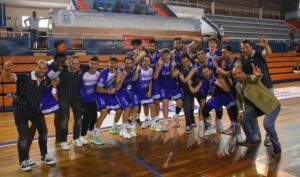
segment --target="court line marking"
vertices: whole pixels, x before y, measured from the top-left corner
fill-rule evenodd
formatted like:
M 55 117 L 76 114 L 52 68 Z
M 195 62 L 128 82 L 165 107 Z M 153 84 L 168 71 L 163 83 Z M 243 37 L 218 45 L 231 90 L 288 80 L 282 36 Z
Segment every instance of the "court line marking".
M 152 173 L 158 177 L 162 177 L 161 174 L 154 169 L 143 161 L 143 160 L 140 159 L 135 155 L 131 153 L 122 145 L 118 143 L 109 137 L 103 134 L 101 136 L 103 137 L 112 144 L 116 146 L 118 148 L 124 153 L 128 156 L 136 161 L 141 165 L 147 169 Z

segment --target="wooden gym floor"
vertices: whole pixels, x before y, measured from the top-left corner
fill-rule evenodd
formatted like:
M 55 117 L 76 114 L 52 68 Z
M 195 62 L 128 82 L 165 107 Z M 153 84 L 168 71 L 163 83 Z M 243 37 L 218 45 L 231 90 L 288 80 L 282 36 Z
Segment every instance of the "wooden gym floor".
M 70 151 L 62 151 L 59 147 L 55 145 L 53 137 L 48 140 L 48 148 L 49 154 L 57 160 L 57 164 L 53 166 L 41 165 L 38 144 L 36 140 L 33 144 L 30 153 L 30 157 L 38 162 L 39 166 L 35 168 L 30 172 L 23 172 L 18 168 L 17 147 L 15 143 L 17 139 L 17 134 L 12 113 L 0 113 L 0 177 L 32 176 L 36 177 L 49 176 L 69 176 L 73 177 L 114 176 L 124 177 L 131 176 L 166 176 L 185 177 L 192 176 L 199 177 L 203 176 L 207 177 L 230 176 L 242 177 L 269 176 L 287 177 L 292 176 L 300 176 L 300 124 L 299 113 L 300 98 L 296 98 L 282 101 L 282 110 L 278 119 L 276 126 L 280 141 L 282 145 L 282 156 L 280 160 L 275 160 L 270 156 L 272 149 L 264 146 L 263 142 L 259 145 L 251 148 L 235 146 L 231 148 L 232 141 L 231 136 L 218 134 L 201 139 L 197 137 L 196 128 L 190 135 L 186 135 L 184 131 L 184 120 L 181 119 L 181 128 L 174 128 L 170 122 L 170 131 L 166 133 L 138 129 L 138 138 L 126 140 L 122 139 L 117 135 L 111 135 L 108 131 L 104 131 L 102 139 L 107 143 L 103 146 L 90 144 L 86 145 L 82 148 L 77 148 L 72 145 Z M 48 115 L 47 120 L 50 138 L 54 136 L 53 117 Z M 276 84 L 276 88 L 291 86 L 300 86 L 300 82 L 292 82 L 294 83 Z M 226 129 L 229 125 L 227 114 L 225 112 L 223 122 Z M 262 117 L 259 121 L 261 129 L 262 135 L 266 135 L 262 125 Z

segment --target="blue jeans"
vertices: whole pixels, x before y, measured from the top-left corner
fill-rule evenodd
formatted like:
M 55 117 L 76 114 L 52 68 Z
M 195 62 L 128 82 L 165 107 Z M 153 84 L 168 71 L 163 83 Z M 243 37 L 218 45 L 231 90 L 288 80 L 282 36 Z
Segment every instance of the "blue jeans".
M 275 122 L 277 118 L 281 108 L 281 106 L 278 106 L 278 107 L 271 112 L 271 113 L 266 115 L 264 119 L 264 127 L 269 137 L 273 147 L 275 153 L 276 152 L 280 152 L 281 150 L 281 146 L 279 142 L 277 134 L 275 128 Z M 250 141 L 256 141 L 256 139 L 255 134 L 256 136 L 255 128 L 257 128 L 257 117 L 261 116 L 259 112 L 255 111 L 251 111 L 253 112 L 246 112 L 244 113 L 244 117 L 242 122 L 242 126 L 244 130 L 246 137 L 247 140 Z

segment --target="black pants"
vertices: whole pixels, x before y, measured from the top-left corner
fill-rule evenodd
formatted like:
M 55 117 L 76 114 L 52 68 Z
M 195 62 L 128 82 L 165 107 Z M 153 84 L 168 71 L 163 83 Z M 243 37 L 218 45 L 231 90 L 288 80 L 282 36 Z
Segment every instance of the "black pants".
M 194 97 L 195 99 L 194 95 L 189 92 L 184 91 L 183 94 L 184 95 L 183 98 L 183 104 L 184 102 L 183 108 L 186 122 L 186 126 L 191 126 L 192 123 L 195 123 L 194 114 Z
M 39 139 L 38 139 L 40 150 L 41 156 L 45 156 L 47 153 L 47 137 L 48 133 L 44 116 L 41 112 L 36 113 L 28 110 L 24 111 L 22 111 L 16 110 L 15 112 L 14 110 L 15 125 L 16 123 L 19 138 L 18 139 L 18 147 L 19 161 L 20 163 L 25 160 L 29 160 L 29 155 L 30 145 L 32 143 L 28 141 L 30 132 L 30 129 L 28 125 L 28 121 L 31 121 L 33 126 L 38 130 L 39 135 Z
M 68 130 L 68 126 L 70 114 L 70 107 L 72 108 L 74 120 L 73 129 L 73 138 L 74 140 L 80 137 L 81 121 L 82 117 L 81 102 L 80 97 L 75 97 L 71 99 L 67 99 L 63 100 L 64 99 L 59 100 L 60 112 L 60 127 L 60 137 L 62 142 L 67 141 Z
M 209 114 L 211 110 L 215 109 L 207 104 L 205 104 L 204 109 L 203 107 L 202 111 L 204 118 L 206 118 L 210 116 L 210 114 Z M 223 114 L 223 111 L 222 106 L 220 110 L 215 110 L 217 119 L 221 119 Z
M 95 102 L 87 103 L 89 102 L 82 102 L 82 112 L 83 116 L 82 120 L 81 135 L 82 136 L 86 136 L 88 130 L 91 131 L 94 129 L 94 126 L 97 120 L 97 107 Z

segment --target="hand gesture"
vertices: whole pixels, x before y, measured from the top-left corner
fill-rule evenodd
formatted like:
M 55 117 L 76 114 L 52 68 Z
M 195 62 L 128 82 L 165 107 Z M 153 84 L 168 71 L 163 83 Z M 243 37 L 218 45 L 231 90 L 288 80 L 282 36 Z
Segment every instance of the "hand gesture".
M 184 76 L 181 72 L 179 75 L 179 78 L 183 81 L 184 80 Z
M 10 60 L 4 63 L 3 68 L 3 69 L 8 71 L 12 69 L 13 67 L 13 59 Z
M 261 36 L 260 36 L 259 40 L 261 45 L 264 47 L 268 45 L 268 39 L 264 37 L 264 35 L 263 35 Z
M 189 37 L 185 35 L 181 35 L 180 38 L 184 41 L 189 39 Z
M 139 72 L 141 69 L 141 65 L 138 65 L 136 68 L 136 72 Z
M 125 78 L 127 75 L 128 73 L 125 69 L 122 73 L 122 78 Z
M 188 81 L 188 85 L 192 86 L 193 82 L 194 81 L 190 80 Z
M 255 66 L 252 64 L 253 71 L 253 75 L 257 76 L 258 77 L 262 76 L 261 75 L 261 69 L 256 66 Z

